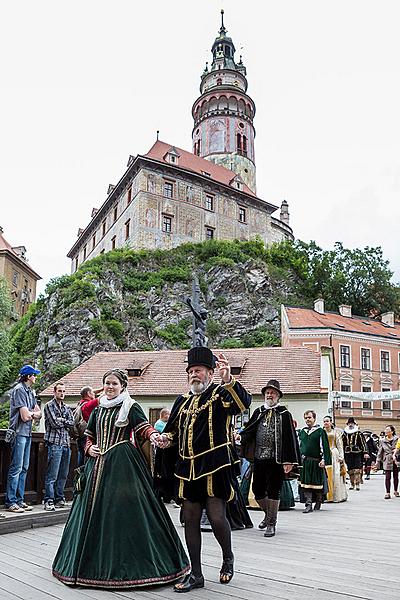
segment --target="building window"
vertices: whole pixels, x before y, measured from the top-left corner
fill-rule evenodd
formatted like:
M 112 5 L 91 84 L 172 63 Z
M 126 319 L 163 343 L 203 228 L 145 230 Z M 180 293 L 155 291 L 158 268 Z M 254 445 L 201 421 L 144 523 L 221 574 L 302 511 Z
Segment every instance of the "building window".
M 95 232 L 92 236 L 92 249 L 94 249 L 96 244 L 96 234 Z
M 194 198 L 194 191 L 192 186 L 186 186 L 186 199 L 188 202 L 192 202 Z
M 371 410 L 372 408 L 372 402 L 370 401 L 362 401 L 362 409 L 367 410 Z
M 242 138 L 242 154 L 245 156 L 247 156 L 247 138 L 248 137 L 244 136 Z
M 167 233 L 171 233 L 172 229 L 172 219 L 170 216 L 164 215 L 162 217 L 162 231 Z
M 83 260 L 85 260 L 87 255 L 87 248 L 86 244 L 83 248 Z
M 210 211 L 213 211 L 214 209 L 214 198 L 212 195 L 208 194 L 206 194 L 205 199 L 205 208 Z
M 381 351 L 381 371 L 384 372 L 390 372 L 390 366 L 389 361 L 390 363 L 389 356 L 389 352 L 387 351 Z
M 391 400 L 383 400 L 382 403 L 382 410 L 392 410 L 391 404 Z
M 368 393 L 372 391 L 372 390 L 371 386 L 362 386 L 362 392 L 364 393 Z
M 346 400 L 342 400 L 341 403 L 341 408 L 346 409 L 351 409 L 351 401 Z
M 114 222 L 116 222 L 118 215 L 118 210 L 117 206 L 114 208 L 113 217 Z
M 194 144 L 194 154 L 198 156 L 200 156 L 201 143 L 200 140 L 196 140 Z
M 209 240 L 213 239 L 214 237 L 214 229 L 209 227 L 206 227 L 206 239 Z
M 371 370 L 371 350 L 366 348 L 361 348 L 361 366 L 362 370 Z
M 13 286 L 16 287 L 18 286 L 19 273 L 17 271 L 13 271 L 13 275 L 12 282 Z
M 78 257 L 77 255 L 75 258 L 75 272 L 78 268 L 79 262 Z
M 173 198 L 173 194 L 174 186 L 172 182 L 165 181 L 164 183 L 163 194 L 164 196 L 169 198 Z
M 106 233 L 106 220 L 103 220 L 102 225 L 102 236 L 104 237 Z
M 132 186 L 130 186 L 128 190 L 127 199 L 127 204 L 131 204 L 130 203 L 132 199 Z
M 341 384 L 341 391 L 344 392 L 351 392 L 351 386 L 347 384 Z
M 130 219 L 128 219 L 125 223 L 125 239 L 127 240 L 130 236 Z
M 111 239 L 111 249 L 114 250 L 116 246 L 116 236 L 114 235 Z
M 244 223 L 246 222 L 246 209 L 242 207 L 239 207 L 239 222 Z
M 340 366 L 344 368 L 350 368 L 350 347 L 348 346 L 341 345 L 340 348 Z

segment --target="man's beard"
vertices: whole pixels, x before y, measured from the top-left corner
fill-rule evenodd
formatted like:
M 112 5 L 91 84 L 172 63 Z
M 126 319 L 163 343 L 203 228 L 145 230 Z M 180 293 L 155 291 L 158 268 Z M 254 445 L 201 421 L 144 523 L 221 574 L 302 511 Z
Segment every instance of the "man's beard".
M 211 380 L 207 377 L 204 382 L 196 381 L 194 381 L 191 385 L 190 389 L 191 393 L 196 394 L 201 394 L 208 386 Z
M 265 399 L 265 407 L 268 408 L 272 408 L 278 405 L 279 401 L 279 399 L 277 400 L 271 400 Z

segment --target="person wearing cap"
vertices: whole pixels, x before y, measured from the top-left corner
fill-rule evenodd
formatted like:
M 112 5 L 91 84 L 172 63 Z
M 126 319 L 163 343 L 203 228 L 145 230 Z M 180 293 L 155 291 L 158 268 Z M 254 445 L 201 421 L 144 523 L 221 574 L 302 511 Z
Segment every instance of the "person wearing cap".
M 10 414 L 9 427 L 15 434 L 11 444 L 11 460 L 8 472 L 5 505 L 8 511 L 17 514 L 32 510 L 32 507 L 27 504 L 24 499 L 26 477 L 29 466 L 32 434 L 32 421 L 41 419 L 41 412 L 36 400 L 36 396 L 32 388 L 40 371 L 29 365 L 21 367 L 19 381 L 12 391 L 10 401 Z
M 253 413 L 251 418 L 241 433 L 242 455 L 254 465 L 252 490 L 260 507 L 264 512 L 264 517 L 259 525 L 259 529 L 265 529 L 264 536 L 271 537 L 275 535 L 280 499 L 280 492 L 285 474 L 290 473 L 294 466 L 300 464 L 300 455 L 297 437 L 294 427 L 291 413 L 279 403 L 283 395 L 279 381 L 272 379 L 262 388 L 261 393 L 264 397 L 264 406 L 257 408 Z
M 300 450 L 302 459 L 302 463 L 300 479 L 300 491 L 301 497 L 305 503 L 304 513 L 311 513 L 313 510 L 312 502 L 315 500 L 314 510 L 320 510 L 324 495 L 328 490 L 327 480 L 325 470 L 325 465 L 331 465 L 332 461 L 328 437 L 325 431 L 320 425 L 316 423 L 316 414 L 314 410 L 309 410 L 304 413 L 304 418 L 306 425 L 300 430 L 299 434 Z
M 241 413 L 251 405 L 251 396 L 232 376 L 227 358 L 222 353 L 215 357 L 210 349 L 203 347 L 194 347 L 188 351 L 188 364 L 186 369 L 188 376 L 189 392 L 177 398 L 172 408 L 170 417 L 161 437 L 163 450 L 156 452 L 155 486 L 169 477 L 175 479 L 178 488 L 176 496 L 179 502 L 183 504 L 183 514 L 185 525 L 185 537 L 191 562 L 191 572 L 173 587 L 176 592 L 188 592 L 193 589 L 204 587 L 204 580 L 201 563 L 201 539 L 200 524 L 202 509 L 206 509 L 213 533 L 222 549 L 223 559 L 219 580 L 223 584 L 229 583 L 234 573 L 234 560 L 231 544 L 231 531 L 226 515 L 226 503 L 235 497 L 234 464 L 240 464 L 232 442 L 231 427 L 233 416 Z M 213 383 L 215 368 L 222 383 Z
M 358 427 L 358 425 L 353 417 L 349 417 L 342 435 L 343 439 L 344 453 L 345 462 L 348 470 L 350 481 L 350 485 L 349 489 L 359 491 L 363 464 L 363 460 L 369 458 L 365 439 Z

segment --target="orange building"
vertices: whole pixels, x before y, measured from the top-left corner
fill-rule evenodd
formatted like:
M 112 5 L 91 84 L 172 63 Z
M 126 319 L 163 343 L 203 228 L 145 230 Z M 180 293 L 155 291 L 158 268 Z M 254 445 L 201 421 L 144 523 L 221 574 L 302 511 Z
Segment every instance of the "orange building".
M 3 236 L 3 230 L 0 226 L 0 274 L 7 282 L 9 286 L 15 310 L 18 315 L 23 316 L 26 312 L 30 304 L 36 300 L 36 289 L 37 281 L 42 279 L 29 265 L 25 255 L 26 251 L 25 246 L 12 247 Z
M 338 313 L 325 311 L 323 299 L 317 299 L 314 304 L 314 309 L 282 306 L 281 313 L 281 330 L 282 346 L 301 346 L 319 352 L 322 345 L 333 348 L 336 368 L 336 377 L 332 389 L 343 394 L 333 394 L 337 399 L 332 403 L 336 418 L 340 425 L 350 416 L 355 416 L 362 428 L 371 428 L 375 431 L 380 430 L 387 424 L 400 425 L 400 397 L 398 393 L 400 380 L 400 323 L 394 320 L 394 313 L 390 312 L 382 315 L 380 320 L 352 315 L 351 306 L 341 305 Z

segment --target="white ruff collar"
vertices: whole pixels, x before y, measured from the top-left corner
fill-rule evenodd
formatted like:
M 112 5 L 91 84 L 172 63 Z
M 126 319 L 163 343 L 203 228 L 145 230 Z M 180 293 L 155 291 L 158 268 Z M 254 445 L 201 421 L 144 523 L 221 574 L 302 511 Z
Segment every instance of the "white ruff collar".
M 115 427 L 125 427 L 128 423 L 129 412 L 132 406 L 136 401 L 131 398 L 127 390 L 124 390 L 121 394 L 114 398 L 110 400 L 104 395 L 100 397 L 99 401 L 99 405 L 103 408 L 107 409 L 112 408 L 121 404 L 121 407 L 115 423 Z
M 344 429 L 344 430 L 347 434 L 351 434 L 357 432 L 359 430 L 358 426 L 356 426 L 351 429 L 347 426 Z

